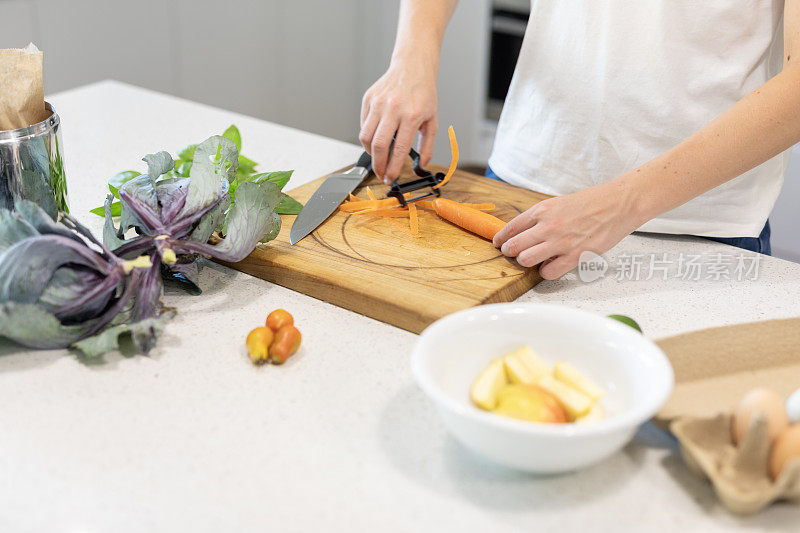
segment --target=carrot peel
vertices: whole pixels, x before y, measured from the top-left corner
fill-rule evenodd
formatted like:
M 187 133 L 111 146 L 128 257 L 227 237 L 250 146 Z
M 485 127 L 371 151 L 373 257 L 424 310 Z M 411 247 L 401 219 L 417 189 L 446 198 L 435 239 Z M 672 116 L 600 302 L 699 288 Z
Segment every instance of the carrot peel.
M 376 200 L 362 200 L 345 202 L 339 206 L 340 210 L 349 212 L 360 211 L 367 209 L 375 209 L 395 206 L 399 206 L 399 201 L 395 198 L 386 198 L 388 199 Z
M 413 203 L 409 204 L 408 203 L 409 223 L 411 232 L 414 237 L 419 237 L 419 226 L 417 209 L 415 205 Z
M 450 141 L 451 151 L 451 160 L 449 168 L 443 180 L 432 188 L 437 189 L 446 184 L 454 173 L 456 169 L 459 157 L 459 150 L 453 127 L 451 125 L 448 129 L 448 133 Z
M 370 215 L 382 217 L 393 218 L 404 218 L 409 216 L 409 211 L 404 209 L 397 209 L 387 208 L 385 209 L 368 209 L 354 212 L 353 214 L 362 215 Z

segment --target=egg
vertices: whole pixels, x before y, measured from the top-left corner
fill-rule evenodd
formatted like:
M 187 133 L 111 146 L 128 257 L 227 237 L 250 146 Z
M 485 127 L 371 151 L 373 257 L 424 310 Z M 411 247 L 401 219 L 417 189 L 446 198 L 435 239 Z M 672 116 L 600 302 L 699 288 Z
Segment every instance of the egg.
M 795 424 L 781 434 L 775 442 L 770 459 L 770 472 L 773 479 L 777 479 L 783 469 L 790 459 L 800 459 L 800 424 Z
M 800 422 L 800 389 L 797 389 L 788 399 L 786 403 L 786 408 L 790 421 L 794 424 Z
M 741 400 L 732 417 L 732 437 L 735 444 L 740 442 L 750 426 L 753 416 L 757 413 L 761 413 L 767 418 L 769 438 L 773 441 L 789 426 L 789 421 L 784 403 L 781 397 L 768 389 L 758 388 L 750 391 Z

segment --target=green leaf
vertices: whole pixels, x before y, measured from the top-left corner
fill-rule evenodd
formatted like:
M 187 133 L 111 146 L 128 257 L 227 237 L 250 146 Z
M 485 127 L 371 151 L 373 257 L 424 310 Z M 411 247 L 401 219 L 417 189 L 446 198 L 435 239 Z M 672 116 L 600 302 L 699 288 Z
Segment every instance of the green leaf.
M 182 149 L 182 150 L 178 152 L 178 156 L 181 161 L 185 161 L 189 162 L 193 161 L 194 153 L 197 147 L 197 144 L 190 144 Z
M 121 188 L 123 184 L 132 179 L 142 174 L 136 171 L 130 170 L 126 170 L 128 171 L 123 171 L 110 178 L 108 182 L 109 191 L 114 194 L 115 198 L 119 199 L 119 188 Z M 103 216 L 102 214 L 99 216 Z
M 192 161 L 180 161 L 173 172 L 175 176 L 180 177 L 189 177 L 190 172 L 192 165 Z
M 142 160 L 148 165 L 148 174 L 151 184 L 155 184 L 159 177 L 173 169 L 175 165 L 175 162 L 167 151 L 161 151 L 156 153 L 146 155 Z
M 230 125 L 225 131 L 222 136 L 229 139 L 233 141 L 237 148 L 237 150 L 241 151 L 242 145 L 242 141 L 240 133 L 238 129 L 235 125 Z
M 240 182 L 240 179 L 237 173 L 237 176 L 230 182 L 228 191 L 230 196 L 233 201 L 235 197 L 235 192 Z M 247 181 L 246 180 L 246 179 L 241 180 L 241 182 Z
M 36 304 L 42 307 L 49 312 L 54 313 L 79 299 L 88 292 L 96 288 L 97 284 L 97 278 L 88 272 L 67 267 L 56 270 L 39 297 Z M 73 323 L 89 317 L 99 315 L 106 307 L 112 295 L 107 295 L 95 298 L 61 317 L 62 321 Z
M 296 200 L 289 196 L 284 193 L 284 196 L 276 208 L 276 213 L 283 215 L 294 215 L 299 214 L 303 206 L 303 205 Z
M 282 189 L 285 187 L 292 175 L 293 171 L 279 171 L 256 174 L 248 177 L 247 181 L 253 181 L 257 183 L 260 183 L 264 181 L 268 181 L 277 184 Z
M 235 177 L 235 159 L 237 152 L 235 145 L 231 140 L 220 136 L 212 136 L 197 147 L 194 157 L 190 175 L 190 180 L 185 203 L 179 215 L 190 214 L 203 209 L 227 193 L 229 189 L 229 181 Z M 219 160 L 215 161 L 213 156 L 217 153 L 221 154 Z
M 108 327 L 97 334 L 74 343 L 71 347 L 81 351 L 86 358 L 95 358 L 111 351 L 118 350 L 120 337 L 124 334 L 129 334 L 137 348 L 141 349 L 152 344 L 153 339 L 159 335 L 167 321 L 174 317 L 175 311 L 167 310 L 157 317 L 147 318 L 136 322 L 116 325 Z
M 114 202 L 110 205 L 110 212 L 112 217 L 117 217 L 121 215 L 121 210 L 122 204 L 118 201 Z M 103 217 L 105 217 L 105 207 L 101 206 L 91 210 L 90 213 Z
M 259 239 L 259 243 L 266 243 L 276 238 L 279 233 L 281 228 L 282 222 L 280 215 L 275 210 L 269 217 L 270 222 L 268 226 L 267 232 Z
M 14 199 L 14 214 L 31 226 L 34 230 L 40 234 L 57 234 L 71 239 L 83 244 L 83 239 L 77 235 L 75 231 L 64 226 L 63 224 L 55 222 L 38 204 L 18 197 Z M 79 231 L 84 233 L 89 232 L 85 228 L 81 227 Z M 76 230 L 80 224 L 75 223 Z M 5 233 L 0 230 L 0 234 Z M 0 241 L 4 240 L 0 236 Z M 0 225 L 4 224 L 0 221 Z
M 148 217 L 147 213 L 157 216 L 160 211 L 156 191 L 149 175 L 141 175 L 125 183 L 120 190 L 120 195 L 123 190 L 130 199 L 122 204 L 120 219 L 120 226 L 118 232 L 118 237 L 122 238 L 124 234 L 128 229 L 136 227 L 142 229 L 148 225 L 142 218 L 142 216 Z
M 121 216 L 121 203 L 117 202 L 110 204 L 109 202 L 113 199 L 112 195 L 108 195 L 105 204 L 109 209 L 101 208 L 97 208 L 102 210 L 104 218 L 103 239 L 104 244 L 111 249 L 115 249 L 125 242 L 122 237 L 118 235 L 119 231 L 114 225 L 112 218 L 114 216 L 115 206 L 116 205 L 117 216 Z M 110 214 L 105 214 L 107 210 Z
M 609 315 L 607 317 L 618 321 L 629 326 L 634 329 L 642 333 L 642 329 L 636 321 L 629 317 L 624 315 Z
M 270 236 L 274 237 L 280 228 L 281 220 L 275 212 L 275 208 L 283 195 L 275 184 L 268 182 L 258 183 L 246 182 L 239 185 L 237 197 L 226 219 L 227 229 L 225 238 L 218 244 L 209 248 L 210 255 L 228 262 L 239 262 L 251 252 L 257 244 Z
M 64 348 L 76 341 L 89 331 L 92 325 L 92 321 L 69 325 L 63 325 L 57 318 L 42 307 L 35 304 L 6 301 L 0 304 L 0 337 L 5 337 L 25 346 L 40 349 Z
M 199 221 L 197 225 L 188 238 L 201 242 L 207 242 L 214 230 L 224 222 L 226 213 L 231 205 L 231 199 L 229 196 L 224 198 L 212 210 L 204 215 Z
M 28 222 L 22 219 L 17 212 L 6 209 L 0 209 L 0 254 L 13 244 L 21 240 L 39 235 L 39 232 Z
M 239 170 L 244 173 L 249 174 L 253 173 L 255 168 L 258 164 L 258 163 L 240 154 L 238 157 Z
M 238 169 L 236 175 L 236 179 L 242 182 L 247 181 L 249 181 L 249 178 L 255 173 L 254 171 L 250 172 L 243 171 L 240 169 Z

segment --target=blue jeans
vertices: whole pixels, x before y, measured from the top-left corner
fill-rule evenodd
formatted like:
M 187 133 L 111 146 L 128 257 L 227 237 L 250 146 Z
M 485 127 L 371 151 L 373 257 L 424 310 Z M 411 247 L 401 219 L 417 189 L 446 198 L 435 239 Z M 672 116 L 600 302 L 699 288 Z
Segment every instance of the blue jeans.
M 771 249 L 770 238 L 771 232 L 768 219 L 765 225 L 758 237 L 737 237 L 727 238 L 705 237 L 706 239 L 730 245 L 754 252 L 767 255 L 771 255 Z M 496 175 L 490 167 L 487 167 L 485 176 L 493 180 L 503 181 L 500 177 Z

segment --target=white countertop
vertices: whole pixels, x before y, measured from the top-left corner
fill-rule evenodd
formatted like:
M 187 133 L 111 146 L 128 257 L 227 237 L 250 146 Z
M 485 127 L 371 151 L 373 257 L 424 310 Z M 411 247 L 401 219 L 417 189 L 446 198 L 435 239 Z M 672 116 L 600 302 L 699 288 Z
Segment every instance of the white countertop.
M 415 335 L 212 263 L 201 272 L 201 297 L 168 288 L 164 303 L 180 308 L 149 357 L 108 355 L 106 364 L 87 366 L 65 351 L 28 351 L 0 340 L 0 531 L 475 531 L 557 530 L 562 531 L 668 531 L 789 530 L 800 521 L 800 507 L 782 504 L 746 520 L 729 515 L 717 502 L 710 486 L 690 475 L 674 452 L 672 439 L 648 425 L 624 451 L 588 470 L 566 476 L 539 478 L 498 468 L 471 454 L 451 439 L 410 375 L 409 356 Z M 50 97 L 62 118 L 71 211 L 99 234 L 100 220 L 86 211 L 102 203 L 106 179 L 121 169 L 142 168 L 141 156 L 164 148 L 171 152 L 237 124 L 244 138 L 243 152 L 267 170 L 296 169 L 289 189 L 356 160 L 359 147 L 114 82 L 104 82 Z M 520 300 L 558 302 L 604 314 L 621 313 L 636 318 L 649 336 L 658 337 L 710 326 L 800 315 L 800 265 L 764 257 L 754 281 L 666 280 L 619 281 L 612 275 L 586 285 L 573 276 L 540 284 Z M 282 367 L 254 367 L 246 357 L 243 339 L 275 307 L 290 309 L 304 335 L 302 351 Z M 612 262 L 623 254 L 738 253 L 736 249 L 694 238 L 631 236 L 608 255 Z

